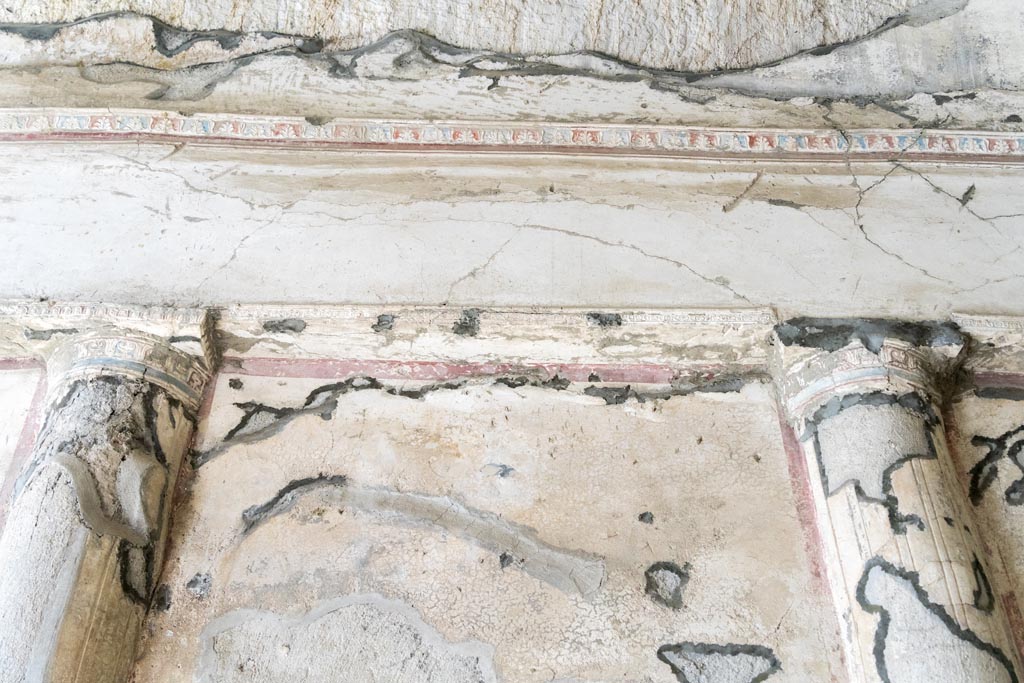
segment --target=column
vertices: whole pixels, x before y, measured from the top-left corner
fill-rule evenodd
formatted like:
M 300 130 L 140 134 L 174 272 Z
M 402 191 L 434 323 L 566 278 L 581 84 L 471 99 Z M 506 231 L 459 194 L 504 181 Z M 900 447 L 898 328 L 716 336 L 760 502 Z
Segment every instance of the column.
M 170 339 L 109 326 L 73 336 L 47 358 L 48 408 L 31 457 L 17 480 L 7 522 L 0 538 L 0 683 L 44 682 L 117 683 L 126 679 L 132 662 L 137 635 L 161 569 L 172 493 L 181 461 L 190 443 L 202 390 L 210 374 L 203 359 L 176 347 Z
M 960 362 L 965 340 L 954 325 L 896 323 L 874 320 L 797 319 L 778 326 L 775 337 L 775 372 L 783 410 L 807 461 L 815 494 L 818 523 L 845 644 L 850 680 L 857 683 L 1016 683 L 1019 669 L 1008 618 L 989 578 L 988 562 L 947 446 L 941 409 L 946 390 Z

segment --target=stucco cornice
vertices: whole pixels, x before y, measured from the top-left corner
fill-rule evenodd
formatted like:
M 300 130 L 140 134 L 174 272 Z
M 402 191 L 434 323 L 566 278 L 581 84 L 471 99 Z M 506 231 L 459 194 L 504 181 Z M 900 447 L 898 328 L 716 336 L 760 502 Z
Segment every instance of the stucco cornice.
M 227 114 L 182 114 L 159 110 L 35 109 L 4 109 L 0 111 L 0 141 L 17 142 L 79 141 L 84 142 L 127 141 L 281 147 L 291 149 L 310 149 L 456 153 L 461 152 L 649 156 L 734 160 L 825 161 L 866 161 L 887 160 L 1014 164 L 1024 163 L 1024 133 L 909 129 L 818 130 L 752 129 L 511 121 L 482 122 L 345 119 L 312 122 L 300 117 Z

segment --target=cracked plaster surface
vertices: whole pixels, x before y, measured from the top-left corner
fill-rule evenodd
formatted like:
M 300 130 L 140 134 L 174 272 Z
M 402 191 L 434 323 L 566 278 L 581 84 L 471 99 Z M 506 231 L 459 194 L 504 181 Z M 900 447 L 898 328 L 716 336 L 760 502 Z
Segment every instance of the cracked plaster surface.
M 1024 242 L 1024 211 L 1016 169 L 942 167 L 901 161 L 780 167 L 670 160 L 470 159 L 424 163 L 411 157 L 203 149 L 188 145 L 17 145 L 0 173 L 5 189 L 0 231 L 11 248 L 0 256 L 0 292 L 3 296 L 208 304 L 243 302 L 387 302 L 391 304 L 641 306 L 776 306 L 782 314 L 942 317 L 955 309 L 1021 314 L 1018 290 L 1024 278 L 1018 255 Z
M 477 384 L 435 391 L 415 400 L 375 390 L 341 395 L 330 419 L 304 413 L 262 441 L 236 441 L 226 453 L 191 473 L 169 551 L 174 560 L 160 579 L 176 597 L 167 611 L 151 613 L 135 676 L 140 683 L 202 680 L 250 658 L 258 670 L 302 676 L 304 656 L 291 665 L 278 654 L 283 645 L 300 654 L 304 646 L 286 639 L 320 605 L 358 595 L 376 595 L 429 627 L 432 643 L 480 643 L 492 650 L 498 681 L 664 679 L 670 671 L 656 655 L 660 646 L 681 641 L 764 644 L 786 664 L 772 682 L 826 679 L 839 671 L 838 638 L 823 584 L 815 591 L 794 506 L 772 400 L 766 389 L 754 384 L 738 393 L 691 396 L 612 405 L 573 389 Z M 211 412 L 200 427 L 199 450 L 219 444 L 243 416 L 238 401 L 298 405 L 325 380 L 223 374 L 217 381 Z M 308 486 L 286 505 L 273 504 L 291 483 L 340 475 L 354 492 L 385 490 L 458 501 L 461 506 L 437 524 L 418 524 L 350 498 L 337 485 Z M 602 558 L 607 577 L 589 597 L 529 572 L 532 535 L 562 553 Z M 691 567 L 683 608 L 670 611 L 645 594 L 645 569 L 668 556 Z M 266 614 L 252 640 L 203 650 L 220 617 L 255 608 Z M 460 520 L 484 511 L 497 515 L 512 529 L 533 530 L 504 550 L 471 538 L 483 528 Z M 353 635 L 346 626 L 322 624 L 332 643 Z M 246 534 L 244 512 L 256 505 L 264 517 Z M 208 576 L 208 588 L 200 598 L 186 587 L 197 576 Z M 387 647 L 376 662 L 404 661 Z M 637 520 L 642 510 L 653 511 L 652 525 Z M 771 517 L 770 529 L 748 522 Z

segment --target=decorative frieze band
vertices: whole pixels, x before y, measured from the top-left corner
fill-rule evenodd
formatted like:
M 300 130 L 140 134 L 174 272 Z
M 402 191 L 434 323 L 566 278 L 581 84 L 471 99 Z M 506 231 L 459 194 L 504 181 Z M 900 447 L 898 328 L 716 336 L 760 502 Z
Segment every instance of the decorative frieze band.
M 181 114 L 173 112 L 141 110 L 12 109 L 0 111 L 0 141 L 150 139 L 156 141 L 267 144 L 278 146 L 407 151 L 483 151 L 688 156 L 704 158 L 825 159 L 884 159 L 898 155 L 905 160 L 1024 162 L 1024 134 L 1009 132 L 931 131 L 913 129 L 835 131 L 829 130 L 726 129 L 698 127 L 523 122 L 438 122 L 363 120 L 337 120 L 319 123 L 296 117 L 225 114 Z

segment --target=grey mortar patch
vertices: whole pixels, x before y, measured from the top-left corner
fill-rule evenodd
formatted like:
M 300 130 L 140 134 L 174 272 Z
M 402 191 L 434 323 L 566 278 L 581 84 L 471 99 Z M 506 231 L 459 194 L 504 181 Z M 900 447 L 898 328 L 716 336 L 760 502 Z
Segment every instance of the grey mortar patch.
M 657 652 L 658 658 L 669 666 L 680 683 L 761 683 L 782 669 L 781 662 L 770 648 L 758 645 L 734 644 L 717 644 L 685 642 L 661 646 Z
M 23 335 L 27 340 L 36 341 L 49 341 L 55 335 L 65 335 L 78 333 L 78 329 L 72 328 L 61 328 L 42 330 L 36 330 L 29 328 L 25 328 Z
M 172 592 L 170 587 L 165 584 L 160 584 L 154 592 L 150 608 L 157 612 L 165 612 L 170 609 L 172 602 Z
M 186 584 L 186 588 L 192 595 L 201 600 L 207 597 L 212 587 L 212 577 L 210 573 L 206 572 L 201 572 L 195 574 Z
M 1011 506 L 1024 506 L 1024 424 L 997 437 L 988 437 L 980 435 L 973 436 L 971 440 L 972 445 L 986 448 L 986 455 L 970 469 L 969 497 L 973 505 L 980 505 L 985 493 L 997 479 L 999 462 L 1005 458 L 1014 464 L 1020 472 L 1021 476 L 1010 484 L 1004 493 L 1004 500 Z
M 707 382 L 696 384 L 680 384 L 664 390 L 635 391 L 631 385 L 619 386 L 600 386 L 592 385 L 585 388 L 583 393 L 588 396 L 600 398 L 608 405 L 620 405 L 631 399 L 641 403 L 656 400 L 666 400 L 673 397 L 690 395 L 696 393 L 733 393 L 741 391 L 749 379 L 742 377 L 721 377 Z
M 835 397 L 819 408 L 805 423 L 805 432 L 800 439 L 812 441 L 821 480 L 826 496 L 830 496 L 848 482 L 852 482 L 858 499 L 865 502 L 880 504 L 886 508 L 892 530 L 898 534 L 904 534 L 909 524 L 923 530 L 924 522 L 916 515 L 902 513 L 899 509 L 899 500 L 892 491 L 892 475 L 913 459 L 937 460 L 933 434 L 939 423 L 939 417 L 928 403 L 916 393 L 897 395 L 881 392 L 867 392 Z M 915 414 L 922 420 L 921 452 L 883 454 L 866 463 L 862 457 L 857 463 L 872 465 L 875 471 L 851 471 L 849 463 L 838 463 L 823 452 L 820 433 L 822 424 L 850 409 L 861 407 L 890 407 Z M 833 465 L 843 465 L 842 472 L 829 473 Z
M 242 514 L 243 536 L 248 535 L 268 520 L 292 508 L 301 497 L 321 489 L 336 497 L 339 504 L 368 513 L 387 521 L 418 527 L 441 529 L 498 554 L 502 568 L 513 566 L 563 591 L 588 597 L 596 593 L 604 582 L 605 569 L 603 560 L 596 556 L 555 547 L 540 540 L 535 530 L 510 522 L 493 513 L 468 507 L 451 498 L 395 491 L 387 488 L 351 486 L 345 475 L 321 475 L 292 481 L 266 502 L 247 508 Z M 506 562 L 500 558 L 505 555 L 512 559 Z
M 476 308 L 471 308 L 462 310 L 460 317 L 454 324 L 452 330 L 456 335 L 475 337 L 478 335 L 480 327 L 480 317 L 483 310 Z
M 244 412 L 236 426 L 231 428 L 219 444 L 205 451 L 192 453 L 191 460 L 192 468 L 198 468 L 220 455 L 236 443 L 252 443 L 262 440 L 280 432 L 291 421 L 305 414 L 317 414 L 324 420 L 332 419 L 340 397 L 351 392 L 370 390 L 377 390 L 396 397 L 418 400 L 433 392 L 463 389 L 469 380 L 460 380 L 424 385 L 414 389 L 404 389 L 385 385 L 372 377 L 360 376 L 322 386 L 312 390 L 300 407 L 276 407 L 254 402 L 242 402 L 233 404 Z M 529 386 L 559 391 L 568 388 L 570 381 L 557 375 L 547 378 L 524 375 L 502 375 L 491 378 L 491 382 L 514 388 Z
M 286 319 L 270 320 L 263 322 L 262 326 L 265 331 L 273 333 L 300 333 L 304 331 L 308 324 L 303 320 L 295 318 L 284 318 Z
M 305 683 L 334 683 L 341 680 L 356 681 L 463 681 L 467 683 L 497 683 L 498 677 L 493 664 L 493 647 L 478 641 L 449 642 L 409 605 L 373 594 L 330 599 L 317 604 L 308 613 L 294 616 L 248 609 L 234 610 L 210 622 L 200 635 L 200 654 L 193 675 L 197 683 L 249 683 L 258 672 L 260 680 L 295 680 L 296 662 L 310 664 L 301 678 Z
M 682 609 L 683 604 L 683 592 L 689 581 L 691 567 L 687 562 L 682 568 L 673 562 L 661 561 L 651 565 L 645 572 L 645 592 L 656 602 L 676 610 Z
M 586 315 L 587 321 L 601 327 L 617 327 L 622 326 L 623 322 L 621 314 L 615 313 L 609 313 L 591 312 Z
M 931 601 L 926 590 L 922 587 L 917 573 L 897 567 L 883 558 L 875 557 L 866 563 L 856 591 L 857 601 L 866 612 L 879 616 L 873 651 L 877 672 L 883 683 L 911 683 L 922 680 L 942 681 L 948 683 L 1020 683 L 1013 665 L 1001 649 L 980 639 L 972 630 L 963 627 L 940 605 Z
M 1024 401 L 1024 388 L 1018 387 L 976 387 L 973 392 L 978 398 L 1003 400 Z
M 995 601 L 990 582 L 984 568 L 976 554 L 974 556 L 971 564 L 976 587 L 973 591 L 973 606 L 980 611 L 990 614 L 994 611 Z
M 382 314 L 377 316 L 376 323 L 370 326 L 374 332 L 381 333 L 392 330 L 397 316 L 389 314 Z
M 857 340 L 872 353 L 878 354 L 886 338 L 896 339 L 918 346 L 936 347 L 962 345 L 967 341 L 955 323 L 938 321 L 922 322 L 910 322 L 876 318 L 829 318 L 797 317 L 776 325 L 775 331 L 782 344 L 786 346 L 794 345 L 834 352 Z

